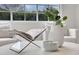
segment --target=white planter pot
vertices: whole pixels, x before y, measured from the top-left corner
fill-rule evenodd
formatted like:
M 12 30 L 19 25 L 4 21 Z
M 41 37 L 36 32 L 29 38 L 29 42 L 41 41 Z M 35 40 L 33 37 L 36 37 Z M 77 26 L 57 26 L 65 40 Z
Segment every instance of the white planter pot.
M 57 25 L 56 26 L 54 22 L 48 22 L 46 26 L 48 26 L 48 32 L 46 33 L 46 37 L 47 39 L 45 40 L 52 41 L 57 41 L 60 48 L 63 44 L 64 42 L 64 32 L 63 27 L 61 27 Z

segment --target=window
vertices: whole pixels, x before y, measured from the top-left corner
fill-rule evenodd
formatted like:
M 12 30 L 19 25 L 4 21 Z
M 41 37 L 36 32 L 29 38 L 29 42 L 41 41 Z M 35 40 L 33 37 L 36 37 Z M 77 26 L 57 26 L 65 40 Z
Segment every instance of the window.
M 26 20 L 29 21 L 36 21 L 36 14 L 34 13 L 26 13 Z
M 46 4 L 0 4 L 0 20 L 11 20 L 20 21 L 25 21 L 23 20 L 28 21 L 48 21 L 47 15 L 46 17 L 44 14 L 44 12 L 46 8 L 50 8 L 49 9 L 51 8 L 55 8 L 59 10 L 59 4 L 54 4 L 50 5 Z M 12 19 L 10 19 L 10 18 L 11 18 Z
M 10 20 L 10 13 L 8 12 L 0 12 L 0 20 Z
M 13 13 L 13 20 L 24 20 L 24 13 Z

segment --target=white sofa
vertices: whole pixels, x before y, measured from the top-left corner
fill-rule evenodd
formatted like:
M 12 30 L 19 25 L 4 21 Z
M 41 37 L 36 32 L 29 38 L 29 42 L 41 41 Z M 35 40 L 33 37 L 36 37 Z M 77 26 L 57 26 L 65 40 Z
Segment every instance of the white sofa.
M 34 21 L 36 22 L 32 21 L 34 22 L 30 21 L 29 22 L 23 21 L 14 21 L 12 24 L 13 29 L 16 29 L 21 31 L 26 32 L 31 29 L 40 28 L 44 27 L 46 25 L 43 25 L 47 22 L 41 22 L 43 21 L 39 22 Z M 72 35 L 72 31 L 71 30 L 71 35 L 67 35 L 67 36 L 65 34 L 64 39 L 65 41 L 72 42 L 79 43 L 78 37 L 79 33 L 78 35 L 79 30 L 75 30 L 74 28 L 73 32 L 77 33 Z M 0 30 L 0 41 L 1 39 L 0 43 L 2 40 L 4 41 L 6 39 L 3 40 L 2 38 L 6 38 L 7 40 L 7 38 L 11 38 L 15 35 L 11 33 L 13 32 L 6 30 Z M 42 38 L 42 34 L 37 40 L 42 40 L 43 36 Z M 65 33 L 67 34 L 67 32 Z M 0 23 L 0 25 L 1 25 L 1 24 Z M 6 28 L 7 30 L 7 27 Z M 1 28 L 0 27 L 0 29 L 1 29 Z M 8 39 L 8 40 L 9 40 L 10 39 Z M 14 39 L 14 41 L 15 41 L 15 40 Z M 12 42 L 13 42 L 13 41 L 12 40 Z
M 17 39 L 9 38 L 0 38 L 0 46 L 6 45 L 12 43 L 14 43 L 18 41 Z
M 6 25 L 11 23 L 9 23 L 5 24 L 3 23 L 1 24 L 0 22 L 0 46 L 5 45 L 11 43 L 17 42 L 18 40 L 13 38 L 15 34 L 14 33 L 11 29 L 10 31 L 11 27 L 10 25 Z M 38 29 L 43 27 L 44 23 L 43 25 L 42 22 L 38 22 L 34 21 L 36 22 L 31 22 L 19 21 L 15 21 L 15 23 L 14 21 L 12 25 L 13 29 L 19 30 L 25 32 L 26 32 L 31 29 L 34 29 L 37 28 L 35 29 L 39 28 Z M 43 38 L 42 34 L 41 36 L 38 37 L 37 40 L 42 40 Z
M 66 36 L 64 36 L 64 40 L 68 42 L 78 43 L 79 45 L 79 29 L 69 29 L 69 34 Z
M 18 40 L 13 38 L 14 34 L 12 30 L 11 31 L 9 26 L 0 24 L 0 46 L 1 46 L 12 43 L 19 41 Z

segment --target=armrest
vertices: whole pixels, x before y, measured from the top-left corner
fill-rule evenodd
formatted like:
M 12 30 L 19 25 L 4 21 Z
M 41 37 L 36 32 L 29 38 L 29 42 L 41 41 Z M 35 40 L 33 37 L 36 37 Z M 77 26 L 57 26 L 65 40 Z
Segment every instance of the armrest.
M 64 40 L 68 42 L 72 42 L 75 43 L 77 38 L 77 29 L 69 29 L 69 36 L 64 36 Z
M 78 29 L 69 29 L 69 35 L 68 36 L 64 36 L 64 38 L 72 38 L 70 37 L 75 38 L 76 38 L 77 30 Z

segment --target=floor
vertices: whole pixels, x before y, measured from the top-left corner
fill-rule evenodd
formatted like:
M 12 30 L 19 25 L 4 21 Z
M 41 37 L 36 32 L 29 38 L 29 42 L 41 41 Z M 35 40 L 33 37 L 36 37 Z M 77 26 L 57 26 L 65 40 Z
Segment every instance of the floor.
M 62 48 L 59 48 L 58 51 L 54 52 L 48 52 L 44 51 L 37 47 L 32 44 L 29 45 L 25 50 L 20 53 L 20 55 L 79 55 L 79 44 L 72 43 L 68 42 L 65 42 Z M 13 51 L 9 50 L 9 49 L 13 44 L 14 43 L 3 46 L 0 47 L 0 55 L 19 55 L 19 54 Z M 42 42 L 40 41 L 35 41 L 35 43 L 41 46 L 42 46 Z

